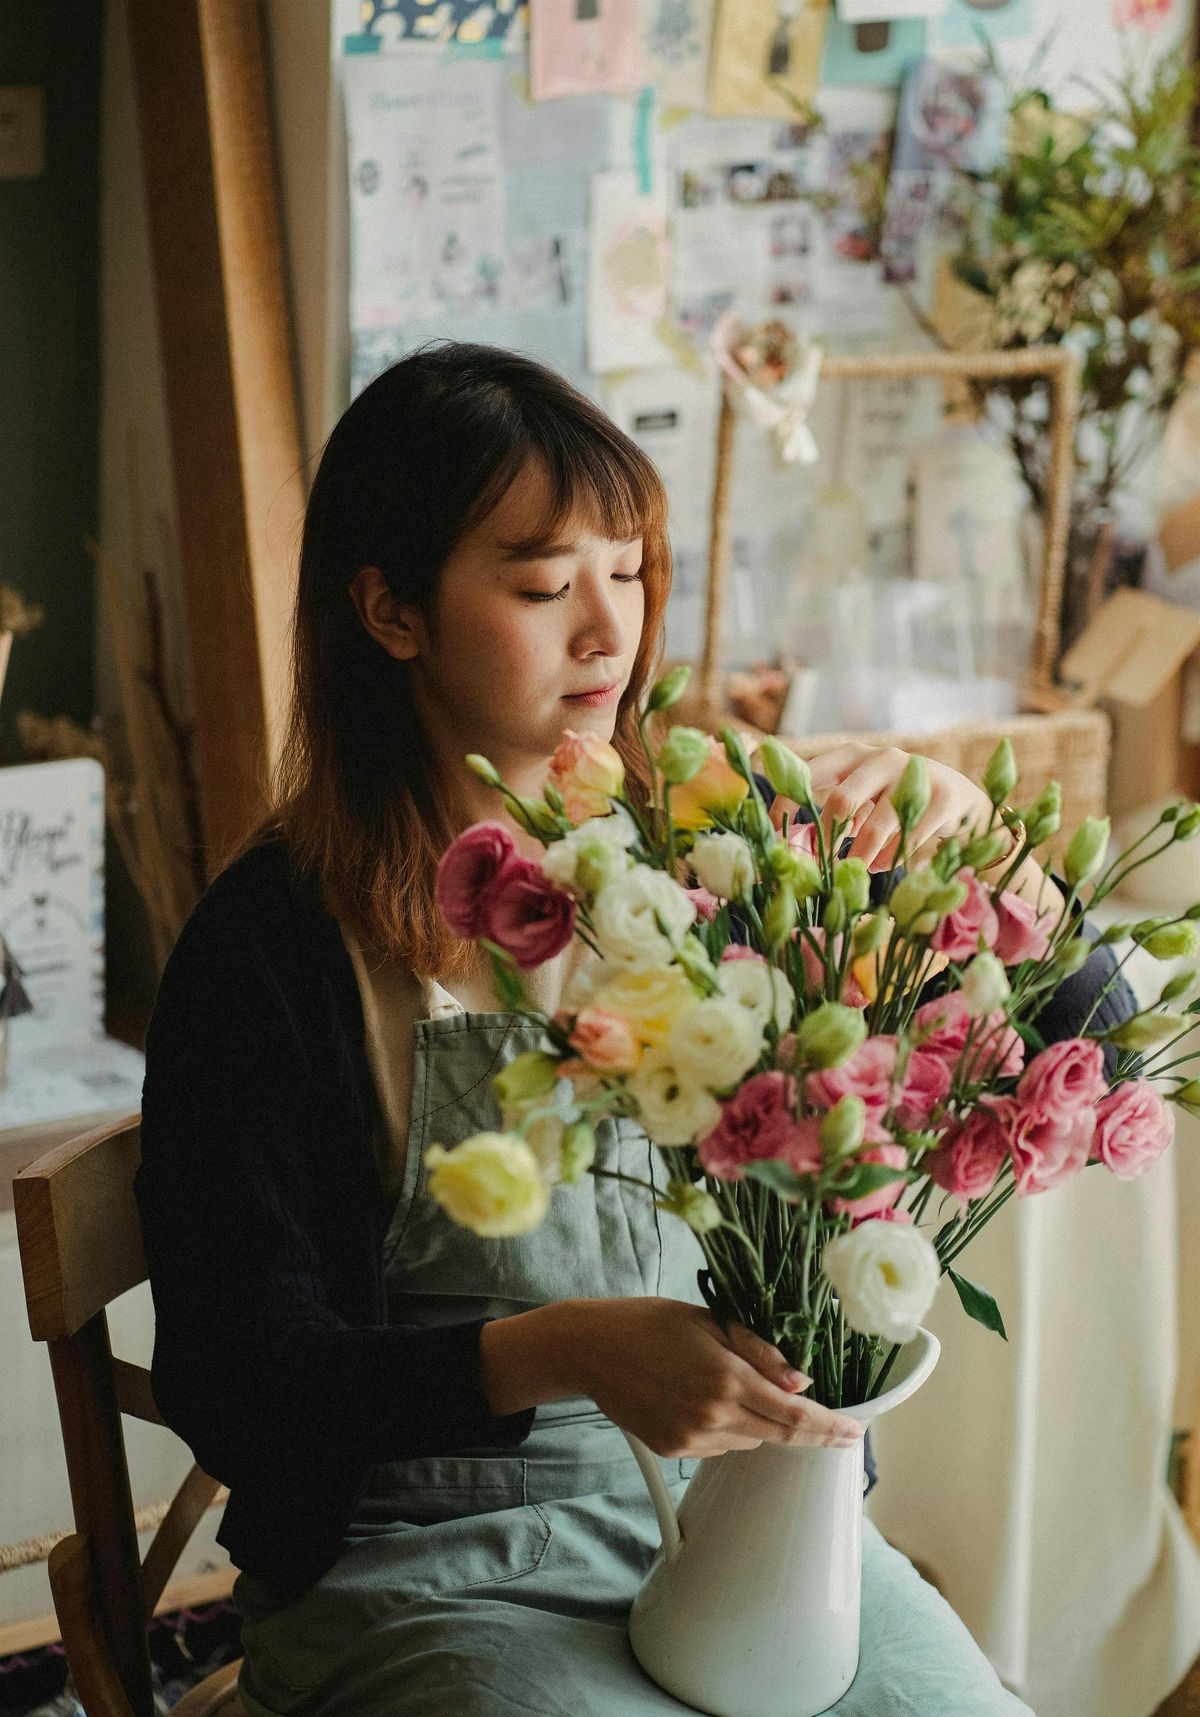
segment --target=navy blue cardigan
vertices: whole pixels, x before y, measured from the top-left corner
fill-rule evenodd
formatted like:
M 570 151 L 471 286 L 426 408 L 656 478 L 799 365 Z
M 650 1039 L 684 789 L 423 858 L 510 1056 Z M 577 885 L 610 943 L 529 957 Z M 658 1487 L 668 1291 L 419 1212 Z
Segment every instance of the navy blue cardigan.
M 337 923 L 324 909 L 316 882 L 297 875 L 282 840 L 247 851 L 214 880 L 190 916 L 164 969 L 147 1038 L 140 1167 L 135 1182 L 156 1318 L 152 1392 L 164 1419 L 188 1443 L 201 1466 L 231 1489 L 218 1537 L 235 1563 L 287 1595 L 301 1592 L 333 1562 L 375 1463 L 488 1446 L 518 1446 L 532 1429 L 534 1409 L 498 1418 L 491 1411 L 480 1382 L 479 1333 L 485 1319 L 432 1329 L 388 1324 L 381 1248 L 391 1209 L 381 1193 L 372 1146 L 372 1090 L 357 983 Z M 1047 1039 L 1073 1035 L 1115 962 L 1102 948 L 1067 986 L 1040 1025 Z M 1099 1011 L 1102 1023 L 1133 1011 L 1132 995 L 1124 985 Z

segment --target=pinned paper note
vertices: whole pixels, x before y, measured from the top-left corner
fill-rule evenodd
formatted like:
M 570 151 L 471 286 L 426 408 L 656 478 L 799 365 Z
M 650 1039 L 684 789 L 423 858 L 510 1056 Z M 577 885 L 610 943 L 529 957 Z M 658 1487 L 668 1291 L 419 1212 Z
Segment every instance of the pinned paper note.
M 636 0 L 534 0 L 530 8 L 530 58 L 531 92 L 536 101 L 587 93 L 631 93 L 646 81 Z
M 593 174 L 590 193 L 587 353 L 589 369 L 598 373 L 662 364 L 667 353 L 656 329 L 667 315 L 669 272 L 666 204 L 660 188 L 642 191 L 636 170 Z
M 797 117 L 797 107 L 812 101 L 817 89 L 825 31 L 829 13 L 829 0 L 782 5 L 776 0 L 718 0 L 713 36 L 709 91 L 709 111 L 718 116 Z

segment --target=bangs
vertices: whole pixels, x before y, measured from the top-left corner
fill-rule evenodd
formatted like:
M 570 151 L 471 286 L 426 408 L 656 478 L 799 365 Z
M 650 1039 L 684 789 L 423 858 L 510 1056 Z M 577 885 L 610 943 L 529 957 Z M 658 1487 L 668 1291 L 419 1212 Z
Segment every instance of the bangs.
M 547 483 L 546 502 L 527 533 L 513 547 L 525 553 L 537 552 L 556 541 L 566 521 L 576 514 L 583 514 L 596 533 L 618 543 L 640 537 L 648 542 L 666 534 L 667 496 L 656 468 L 641 449 L 612 424 L 562 420 L 561 414 L 553 423 L 518 421 L 503 458 L 491 473 L 464 520 L 463 535 L 489 515 L 522 469 L 532 460 L 540 469 Z

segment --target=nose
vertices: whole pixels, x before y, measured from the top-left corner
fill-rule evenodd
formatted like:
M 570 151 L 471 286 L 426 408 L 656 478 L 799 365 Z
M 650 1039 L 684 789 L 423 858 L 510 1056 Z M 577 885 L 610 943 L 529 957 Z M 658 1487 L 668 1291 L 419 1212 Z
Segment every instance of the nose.
M 584 611 L 572 644 L 573 653 L 581 660 L 596 655 L 618 658 L 627 650 L 626 629 L 606 581 L 589 580 L 587 584 Z

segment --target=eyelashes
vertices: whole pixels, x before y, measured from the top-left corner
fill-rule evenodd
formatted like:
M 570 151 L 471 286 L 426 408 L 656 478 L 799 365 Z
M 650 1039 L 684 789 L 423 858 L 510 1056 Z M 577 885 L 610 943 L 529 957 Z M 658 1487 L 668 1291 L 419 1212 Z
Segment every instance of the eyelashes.
M 535 603 L 543 603 L 564 600 L 569 590 L 569 585 L 565 585 L 555 593 L 523 592 L 519 593 L 524 600 Z M 614 581 L 623 583 L 642 582 L 643 574 L 640 569 L 637 573 L 627 575 L 613 574 Z

